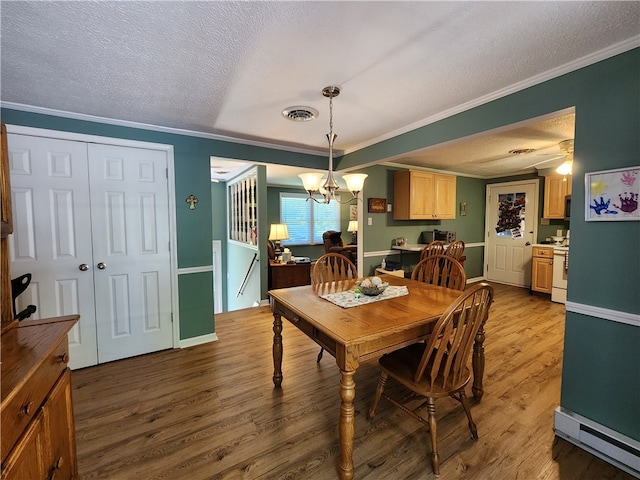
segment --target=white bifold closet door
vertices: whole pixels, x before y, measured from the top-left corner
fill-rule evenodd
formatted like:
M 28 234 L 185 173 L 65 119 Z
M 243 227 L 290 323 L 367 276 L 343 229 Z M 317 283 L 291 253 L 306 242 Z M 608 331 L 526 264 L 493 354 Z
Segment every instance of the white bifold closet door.
M 8 139 L 14 218 L 14 234 L 10 237 L 11 273 L 13 278 L 25 273 L 32 273 L 30 288 L 16 299 L 18 312 L 31 303 L 37 307 L 35 319 L 79 313 L 81 320 L 69 334 L 71 368 L 79 368 L 168 348 L 173 345 L 167 171 L 167 155 L 164 151 L 106 145 L 15 134 L 10 134 Z

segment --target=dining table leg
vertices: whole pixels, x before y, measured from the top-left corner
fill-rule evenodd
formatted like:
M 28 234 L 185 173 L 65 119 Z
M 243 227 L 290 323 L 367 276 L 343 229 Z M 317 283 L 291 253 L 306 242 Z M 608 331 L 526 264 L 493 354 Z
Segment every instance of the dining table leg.
M 484 322 L 483 322 L 477 332 L 474 343 L 472 361 L 472 366 L 474 378 L 473 380 L 472 391 L 473 395 L 476 399 L 481 400 L 483 393 L 483 377 L 485 365 L 484 346 L 485 335 L 484 328 Z
M 274 367 L 273 382 L 276 387 L 281 387 L 283 377 L 281 368 L 282 364 L 282 357 L 283 353 L 282 338 L 281 334 L 282 330 L 282 320 L 281 315 L 274 314 L 273 330 L 274 334 L 273 341 L 273 361 Z
M 353 449 L 355 429 L 354 427 L 355 417 L 355 410 L 353 402 L 355 397 L 355 383 L 354 378 L 355 370 L 351 371 L 341 370 L 340 391 L 341 400 L 339 426 L 340 448 L 340 456 L 339 473 L 342 480 L 352 480 L 354 475 L 353 456 Z

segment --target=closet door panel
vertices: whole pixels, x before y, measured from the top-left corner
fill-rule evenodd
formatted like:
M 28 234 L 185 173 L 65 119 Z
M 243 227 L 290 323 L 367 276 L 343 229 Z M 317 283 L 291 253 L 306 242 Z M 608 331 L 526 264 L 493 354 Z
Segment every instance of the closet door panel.
M 80 313 L 80 320 L 68 335 L 72 369 L 97 363 L 92 250 L 90 199 L 88 184 L 87 149 L 86 143 L 17 134 L 10 134 L 8 138 L 9 160 L 14 210 L 14 234 L 10 236 L 11 274 L 14 278 L 26 273 L 33 274 L 29 288 L 16 299 L 16 310 L 21 311 L 29 305 L 35 305 L 37 309 L 32 318 L 43 318 Z M 85 270 L 80 270 L 82 265 L 88 266 Z
M 173 336 L 171 319 L 168 190 L 166 174 L 167 160 L 165 152 L 132 148 L 91 144 L 89 150 L 92 207 L 99 204 L 104 207 L 93 210 L 94 259 L 97 265 L 103 264 L 105 268 L 95 270 L 99 362 L 173 347 Z

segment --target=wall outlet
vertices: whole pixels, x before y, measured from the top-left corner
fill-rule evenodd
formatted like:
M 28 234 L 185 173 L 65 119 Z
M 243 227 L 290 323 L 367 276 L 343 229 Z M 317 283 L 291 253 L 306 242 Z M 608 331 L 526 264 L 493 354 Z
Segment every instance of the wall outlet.
M 563 236 L 563 230 L 561 229 L 556 231 L 556 236 Z
M 367 219 L 367 224 L 368 226 L 372 226 L 372 219 L 373 218 L 369 217 Z

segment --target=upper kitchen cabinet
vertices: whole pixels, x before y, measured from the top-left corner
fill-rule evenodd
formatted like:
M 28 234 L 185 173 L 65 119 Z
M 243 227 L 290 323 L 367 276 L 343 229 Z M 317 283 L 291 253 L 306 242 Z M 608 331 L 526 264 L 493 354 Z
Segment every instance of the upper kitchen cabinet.
M 446 175 L 420 171 L 405 170 L 394 173 L 394 195 L 393 216 L 395 220 L 431 220 L 456 219 L 456 176 Z
M 565 196 L 571 194 L 571 175 L 564 176 L 562 175 L 549 175 L 545 176 L 544 195 L 543 218 L 552 219 L 565 219 Z

